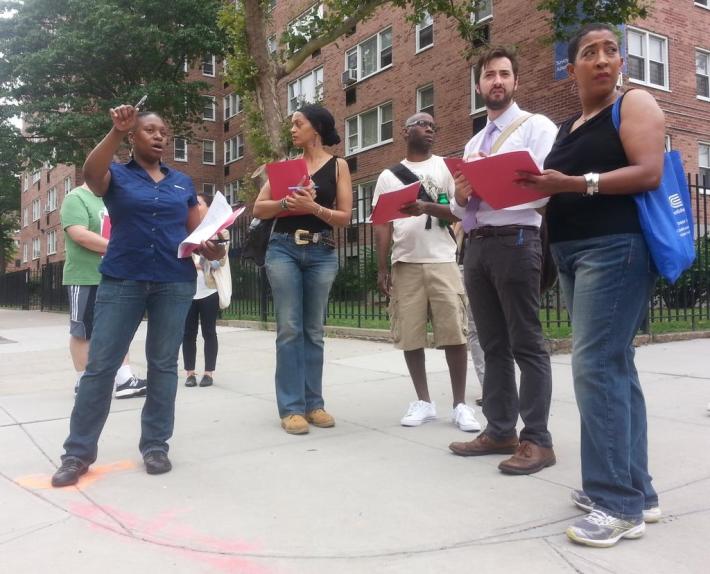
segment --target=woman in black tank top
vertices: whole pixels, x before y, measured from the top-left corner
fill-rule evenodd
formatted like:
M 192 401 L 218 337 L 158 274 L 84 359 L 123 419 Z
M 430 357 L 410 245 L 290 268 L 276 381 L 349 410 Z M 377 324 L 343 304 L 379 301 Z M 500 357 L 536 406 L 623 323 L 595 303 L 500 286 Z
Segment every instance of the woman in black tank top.
M 655 280 L 632 194 L 656 189 L 662 176 L 664 143 L 664 116 L 652 95 L 636 89 L 622 96 L 620 134 L 612 124 L 611 109 L 617 98 L 616 83 L 622 63 L 615 31 L 604 23 L 585 26 L 570 41 L 568 71 L 576 83 L 583 112 L 563 123 L 541 176 L 524 175 L 526 184 L 552 195 L 546 213 L 552 252 L 559 269 L 560 284 L 572 319 L 574 386 L 581 419 L 582 490 L 572 491 L 572 501 L 591 513 L 566 529 L 569 539 L 592 546 L 611 546 L 622 538 L 638 538 L 643 534 L 646 522 L 660 519 L 659 499 L 652 485 L 647 462 L 647 426 L 645 404 L 634 362 L 633 339 L 645 316 Z
M 321 427 L 332 427 L 335 423 L 333 417 L 325 411 L 322 393 L 323 343 L 324 322 L 330 289 L 338 269 L 338 259 L 334 249 L 333 226 L 345 226 L 350 223 L 352 206 L 352 185 L 347 162 L 324 151 L 323 147 L 340 143 L 333 116 L 323 106 L 306 105 L 293 114 L 291 132 L 294 146 L 302 149 L 311 179 L 303 183 L 301 189 L 281 201 L 271 199 L 271 191 L 268 181 L 262 188 L 254 206 L 254 216 L 262 219 L 277 218 L 268 245 L 265 264 L 276 312 L 277 332 L 276 344 L 277 358 L 275 378 L 278 409 L 282 427 L 290 434 L 303 434 L 309 432 L 309 423 Z M 289 215 L 294 211 L 305 212 L 305 215 Z

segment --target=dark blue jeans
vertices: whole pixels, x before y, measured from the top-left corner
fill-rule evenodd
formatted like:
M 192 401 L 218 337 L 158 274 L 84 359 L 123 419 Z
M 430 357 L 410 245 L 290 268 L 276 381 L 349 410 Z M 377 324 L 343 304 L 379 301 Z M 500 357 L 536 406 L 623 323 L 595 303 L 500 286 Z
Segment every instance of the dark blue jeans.
M 273 296 L 277 325 L 276 351 L 277 361 L 275 377 L 276 393 L 279 416 L 284 417 L 291 414 L 302 414 L 324 406 L 322 391 L 323 347 L 324 322 L 329 292 L 338 269 L 338 262 L 335 250 L 320 244 L 296 245 L 292 235 L 281 233 L 272 233 L 266 256 L 266 269 Z
M 633 340 L 645 316 L 656 277 L 652 270 L 646 244 L 641 234 L 619 234 L 583 240 L 567 241 L 552 244 L 551 249 L 559 271 L 560 284 L 572 319 L 573 350 L 572 363 L 575 393 L 581 420 L 581 458 L 583 489 L 593 502 L 613 516 L 625 519 L 640 518 L 644 508 L 657 507 L 658 497 L 652 486 L 648 469 L 647 426 L 645 402 L 635 365 Z
M 70 433 L 64 444 L 65 453 L 61 458 L 77 457 L 89 465 L 96 460 L 98 440 L 108 415 L 112 396 L 114 377 L 124 358 L 143 316 L 147 312 L 148 324 L 146 345 L 147 373 L 147 395 L 141 418 L 141 436 L 139 447 L 142 454 L 155 450 L 167 451 L 174 424 L 174 410 L 177 385 L 177 366 L 179 349 L 182 341 L 185 318 L 195 292 L 195 282 L 160 283 L 115 279 L 104 277 L 97 291 L 93 332 L 90 344 L 87 368 L 81 379 L 70 421 Z

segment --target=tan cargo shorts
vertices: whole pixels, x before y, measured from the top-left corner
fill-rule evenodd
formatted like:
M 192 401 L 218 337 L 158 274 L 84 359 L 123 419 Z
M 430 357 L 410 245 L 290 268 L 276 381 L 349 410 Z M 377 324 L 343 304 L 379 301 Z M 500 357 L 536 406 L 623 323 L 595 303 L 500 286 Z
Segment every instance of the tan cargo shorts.
M 408 351 L 426 347 L 426 328 L 429 320 L 433 328 L 434 343 L 437 348 L 448 346 L 467 344 L 467 316 L 465 291 L 458 265 L 454 262 L 440 263 L 406 263 L 398 262 L 392 266 L 392 288 L 389 309 L 391 330 L 396 348 Z

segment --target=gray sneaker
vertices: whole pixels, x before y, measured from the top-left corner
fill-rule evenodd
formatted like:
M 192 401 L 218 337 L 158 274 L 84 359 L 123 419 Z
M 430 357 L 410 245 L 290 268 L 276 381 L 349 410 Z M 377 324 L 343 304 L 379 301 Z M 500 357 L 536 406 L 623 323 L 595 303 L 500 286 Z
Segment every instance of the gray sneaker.
M 578 520 L 566 530 L 567 537 L 574 542 L 585 545 L 604 548 L 613 546 L 622 538 L 636 539 L 642 537 L 645 531 L 645 522 L 641 519 L 628 521 L 611 516 L 598 509 L 593 509 L 589 514 Z
M 581 490 L 577 489 L 572 491 L 570 495 L 572 501 L 577 507 L 586 512 L 591 512 L 595 507 L 594 502 Z M 662 512 L 659 506 L 656 506 L 643 510 L 643 519 L 645 523 L 654 523 L 659 522 L 662 517 Z
M 144 379 L 140 379 L 134 376 L 133 376 L 122 384 L 117 386 L 115 390 L 115 397 L 118 399 L 122 399 L 134 397 L 141 397 L 147 395 L 147 381 Z

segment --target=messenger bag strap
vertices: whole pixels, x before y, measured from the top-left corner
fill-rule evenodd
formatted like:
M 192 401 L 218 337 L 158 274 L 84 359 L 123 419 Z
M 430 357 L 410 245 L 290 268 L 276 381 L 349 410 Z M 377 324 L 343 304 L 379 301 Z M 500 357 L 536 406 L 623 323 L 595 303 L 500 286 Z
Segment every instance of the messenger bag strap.
M 491 148 L 490 153 L 492 155 L 498 152 L 500 148 L 508 138 L 513 133 L 526 122 L 530 118 L 535 114 L 525 113 L 517 118 L 506 127 L 506 128 L 496 140 Z

